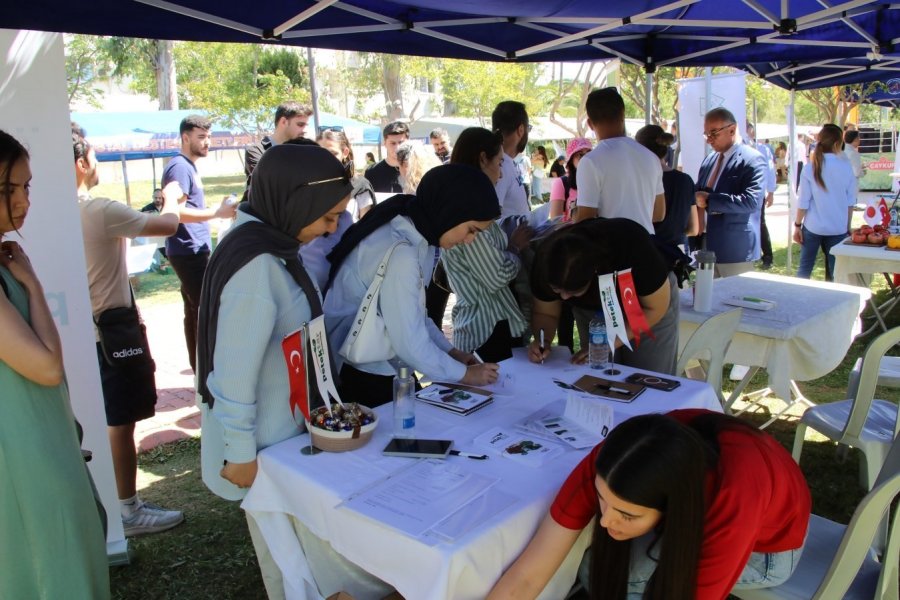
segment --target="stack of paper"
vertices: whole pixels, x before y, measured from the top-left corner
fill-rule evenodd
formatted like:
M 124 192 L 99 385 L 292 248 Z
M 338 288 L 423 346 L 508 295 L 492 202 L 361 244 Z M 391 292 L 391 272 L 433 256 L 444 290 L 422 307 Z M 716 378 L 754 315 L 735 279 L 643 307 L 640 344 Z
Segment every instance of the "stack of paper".
M 493 397 L 490 391 L 460 384 L 434 383 L 417 392 L 416 397 L 421 401 L 454 413 L 462 415 L 468 415 L 492 403 Z

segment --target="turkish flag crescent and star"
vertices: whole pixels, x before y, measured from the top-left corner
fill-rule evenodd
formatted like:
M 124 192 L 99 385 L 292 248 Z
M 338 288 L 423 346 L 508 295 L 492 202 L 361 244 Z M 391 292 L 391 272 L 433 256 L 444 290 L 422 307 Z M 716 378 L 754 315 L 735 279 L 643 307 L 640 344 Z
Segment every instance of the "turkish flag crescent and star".
M 631 269 L 617 272 L 617 280 L 621 302 L 629 324 L 632 330 L 635 347 L 639 347 L 641 334 L 642 332 L 646 332 L 651 339 L 656 339 L 651 330 L 641 307 L 638 301 L 638 297 L 636 293 L 632 276 Z
M 297 407 L 308 422 L 310 418 L 309 400 L 307 396 L 306 369 L 304 358 L 304 346 L 302 338 L 302 330 L 299 329 L 283 338 L 282 349 L 288 372 L 290 391 L 289 401 L 292 415 L 297 423 L 301 422 L 297 413 Z

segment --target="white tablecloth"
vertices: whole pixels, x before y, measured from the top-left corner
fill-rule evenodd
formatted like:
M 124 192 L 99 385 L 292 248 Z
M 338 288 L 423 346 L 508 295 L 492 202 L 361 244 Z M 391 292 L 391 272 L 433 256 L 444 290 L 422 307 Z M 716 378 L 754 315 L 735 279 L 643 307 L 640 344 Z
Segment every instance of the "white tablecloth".
M 811 380 L 823 376 L 840 364 L 854 338 L 860 331 L 859 315 L 871 295 L 871 291 L 859 287 L 760 273 L 746 273 L 738 276 L 714 280 L 712 308 L 711 313 L 699 313 L 693 310 L 691 289 L 681 290 L 679 343 L 683 347 L 693 332 L 710 316 L 736 308 L 723 302 L 726 298 L 747 296 L 775 301 L 777 306 L 768 312 L 745 308 L 736 334 L 726 355 L 726 363 L 764 367 L 768 374 L 770 387 L 779 398 L 790 401 L 790 382 Z
M 588 450 L 567 452 L 536 469 L 497 455 L 483 461 L 452 456 L 446 459 L 471 472 L 502 479 L 493 489 L 516 498 L 514 503 L 453 542 L 429 544 L 393 530 L 384 525 L 337 506 L 344 499 L 415 459 L 383 457 L 381 451 L 391 436 L 391 404 L 377 409 L 381 421 L 372 440 L 363 448 L 350 453 L 303 456 L 299 450 L 308 443 L 306 434 L 260 452 L 258 477 L 241 506 L 256 518 L 277 563 L 286 567 L 288 598 L 303 598 L 301 577 L 306 567 L 294 533 L 284 515 L 294 515 L 314 533 L 330 542 L 336 551 L 374 575 L 392 584 L 407 600 L 483 599 L 497 579 L 527 544 L 565 478 Z M 417 405 L 417 437 L 453 439 L 455 449 L 477 451 L 470 442 L 492 426 L 509 426 L 549 403 L 567 397 L 552 381 L 553 376 L 570 383 L 591 369 L 569 364 L 566 350 L 554 349 L 554 354 L 543 366 L 530 364 L 521 352 L 501 365 L 512 395 L 495 396 L 494 404 L 464 418 L 421 403 Z M 601 400 L 613 406 L 616 424 L 634 415 L 691 407 L 722 410 L 714 392 L 705 382 L 682 380 L 682 386 L 670 393 L 647 389 L 630 404 Z M 563 598 L 573 582 L 580 556 L 573 556 L 542 598 Z M 605 377 L 621 380 L 634 371 L 621 366 L 622 375 Z
M 831 253 L 835 258 L 835 269 L 834 276 L 836 282 L 850 284 L 859 284 L 858 279 L 853 275 L 860 274 L 889 273 L 900 272 L 900 251 L 888 250 L 884 247 L 873 247 L 841 243 L 831 248 Z

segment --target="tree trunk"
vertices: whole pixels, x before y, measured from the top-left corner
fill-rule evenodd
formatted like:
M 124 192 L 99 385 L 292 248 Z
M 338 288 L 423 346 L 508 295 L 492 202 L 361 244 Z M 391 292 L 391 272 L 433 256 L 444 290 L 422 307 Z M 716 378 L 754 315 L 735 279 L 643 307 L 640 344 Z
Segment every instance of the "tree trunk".
M 174 43 L 170 40 L 156 40 L 157 52 L 156 69 L 157 91 L 160 110 L 178 110 L 179 106 L 176 81 L 176 66 L 173 51 Z
M 394 121 L 403 117 L 405 113 L 403 106 L 400 66 L 400 61 L 397 56 L 389 55 L 383 55 L 382 85 L 386 102 L 386 113 L 389 121 Z

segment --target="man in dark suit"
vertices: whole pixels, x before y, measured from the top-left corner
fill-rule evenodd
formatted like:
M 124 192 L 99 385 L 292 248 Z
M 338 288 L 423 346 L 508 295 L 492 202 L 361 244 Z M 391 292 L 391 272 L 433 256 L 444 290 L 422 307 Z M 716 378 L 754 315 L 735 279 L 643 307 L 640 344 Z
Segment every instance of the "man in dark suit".
M 753 270 L 754 261 L 760 259 L 760 210 L 765 197 L 766 177 L 766 162 L 761 153 L 741 141 L 733 114 L 725 108 L 716 108 L 706 114 L 704 122 L 704 136 L 713 150 L 702 162 L 697 180 L 696 205 L 705 210 L 707 248 L 716 253 L 716 277 L 727 277 Z

